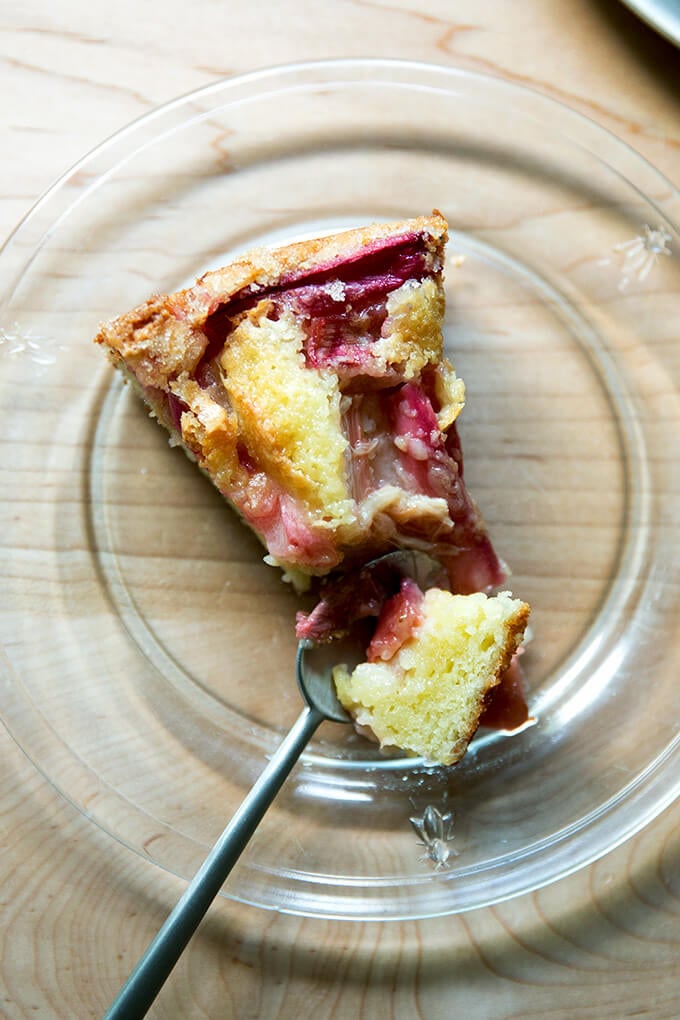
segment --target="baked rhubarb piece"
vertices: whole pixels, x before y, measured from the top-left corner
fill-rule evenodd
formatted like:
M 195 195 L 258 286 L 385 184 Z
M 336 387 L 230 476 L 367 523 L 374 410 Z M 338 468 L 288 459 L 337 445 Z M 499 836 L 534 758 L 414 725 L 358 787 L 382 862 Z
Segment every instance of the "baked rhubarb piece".
M 423 593 L 412 579 L 403 578 L 399 591 L 384 603 L 366 657 L 351 673 L 344 665 L 336 666 L 333 675 L 339 700 L 353 718 L 359 731 L 378 741 L 384 748 L 398 748 L 437 764 L 451 765 L 462 757 L 483 716 L 485 706 L 500 683 L 523 639 L 529 613 L 529 605 L 504 593 L 489 598 L 484 594 L 456 595 L 434 587 Z
M 101 328 L 96 340 L 140 391 L 154 414 L 261 539 L 271 563 L 278 564 L 301 589 L 311 576 L 346 570 L 396 548 L 425 549 L 444 566 L 452 591 L 464 593 L 490 589 L 503 582 L 504 574 L 479 513 L 466 488 L 456 419 L 464 404 L 464 385 L 443 353 L 445 219 L 436 212 L 428 217 L 367 227 L 274 250 L 254 250 L 221 269 L 204 275 L 190 289 L 153 298 Z

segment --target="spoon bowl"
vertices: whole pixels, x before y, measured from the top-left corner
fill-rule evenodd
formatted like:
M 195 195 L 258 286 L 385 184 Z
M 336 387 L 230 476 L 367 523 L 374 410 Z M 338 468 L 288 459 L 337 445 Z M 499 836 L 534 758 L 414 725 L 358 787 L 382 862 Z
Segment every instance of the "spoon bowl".
M 296 670 L 298 686 L 305 701 L 310 709 L 320 712 L 324 720 L 342 723 L 351 722 L 351 718 L 338 699 L 332 679 L 333 668 L 337 665 L 360 661 L 357 644 L 351 641 L 342 639 L 323 645 L 317 645 L 308 640 L 299 641 L 296 660 Z

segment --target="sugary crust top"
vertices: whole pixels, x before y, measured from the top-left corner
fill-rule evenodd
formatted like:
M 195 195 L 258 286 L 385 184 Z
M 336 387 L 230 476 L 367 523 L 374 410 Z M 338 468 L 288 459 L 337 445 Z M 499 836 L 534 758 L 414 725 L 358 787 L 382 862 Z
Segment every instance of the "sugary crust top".
M 203 329 L 207 318 L 223 304 L 247 289 L 255 295 L 258 289 L 293 282 L 297 278 L 360 258 L 389 239 L 424 235 L 427 249 L 434 259 L 440 259 L 447 239 L 447 222 L 436 209 L 432 215 L 386 224 L 376 224 L 343 232 L 329 237 L 300 242 L 278 249 L 255 249 L 221 269 L 206 273 L 191 287 L 169 295 L 153 297 L 130 312 L 102 325 L 94 341 L 107 347 L 114 363 L 125 362 L 143 385 L 167 389 L 169 380 L 196 369 L 209 341 Z
M 345 264 L 354 257 L 358 258 L 377 247 L 387 239 L 413 235 L 425 235 L 431 239 L 429 246 L 432 251 L 439 252 L 448 238 L 447 222 L 436 209 L 431 216 L 383 224 L 374 224 L 306 241 L 298 242 L 276 250 L 264 248 L 256 249 L 222 269 L 209 272 L 200 278 L 197 285 L 202 287 L 212 296 L 221 300 L 234 295 L 247 286 L 269 287 L 320 271 L 339 262 Z

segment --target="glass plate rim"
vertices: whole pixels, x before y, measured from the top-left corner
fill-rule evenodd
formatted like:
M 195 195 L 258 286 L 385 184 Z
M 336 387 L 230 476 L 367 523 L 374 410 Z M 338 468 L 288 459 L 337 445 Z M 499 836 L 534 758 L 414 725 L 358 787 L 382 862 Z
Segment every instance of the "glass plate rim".
M 68 167 L 45 189 L 22 216 L 0 244 L 0 257 L 5 252 L 53 194 L 95 157 L 144 126 L 183 106 L 186 102 L 244 85 L 253 84 L 281 75 L 338 69 L 371 68 L 432 72 L 452 79 L 465 78 L 506 88 L 531 97 L 548 106 L 555 106 L 578 122 L 602 136 L 638 161 L 673 193 L 675 198 L 680 197 L 680 189 L 648 159 L 614 132 L 600 124 L 592 117 L 534 87 L 493 74 L 466 68 L 458 65 L 396 58 L 375 58 L 368 56 L 286 62 L 224 77 L 194 89 L 183 92 L 134 118 L 99 141 Z M 677 232 L 680 226 L 665 212 L 668 221 Z

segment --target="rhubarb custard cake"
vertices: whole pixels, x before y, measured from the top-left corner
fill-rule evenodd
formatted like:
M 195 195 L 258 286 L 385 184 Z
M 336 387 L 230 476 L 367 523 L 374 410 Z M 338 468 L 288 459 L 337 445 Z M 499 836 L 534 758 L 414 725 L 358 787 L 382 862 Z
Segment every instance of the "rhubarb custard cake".
M 484 594 L 502 583 L 506 575 L 463 479 L 463 461 L 456 420 L 466 401 L 464 385 L 443 353 L 444 267 L 447 223 L 436 210 L 431 216 L 361 228 L 276 249 L 257 249 L 202 277 L 188 289 L 155 297 L 102 327 L 95 339 L 137 388 L 155 416 L 262 541 L 268 559 L 302 592 L 314 577 L 330 578 L 315 611 L 298 617 L 297 636 L 315 641 L 329 640 L 348 623 L 344 616 L 372 618 L 375 626 L 365 662 L 352 673 L 336 670 L 338 694 L 357 722 L 381 742 L 445 763 L 459 759 L 478 724 L 491 690 L 499 684 L 522 639 L 529 607 L 505 595 L 489 598 Z M 363 565 L 394 550 L 425 550 L 441 568 L 441 581 L 424 592 L 406 578 L 386 583 Z
M 363 562 L 394 548 L 425 548 L 446 567 L 452 591 L 482 591 L 503 582 L 504 574 L 476 505 L 467 492 L 456 420 L 465 402 L 464 385 L 443 353 L 445 219 L 435 211 L 431 216 L 367 227 L 280 248 L 255 250 L 221 269 L 205 274 L 190 289 L 152 299 L 102 327 L 95 340 L 106 347 L 112 360 L 136 384 L 156 417 L 200 466 L 265 545 L 269 562 L 279 565 L 300 589 L 311 577 Z

